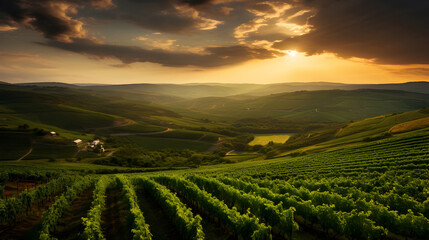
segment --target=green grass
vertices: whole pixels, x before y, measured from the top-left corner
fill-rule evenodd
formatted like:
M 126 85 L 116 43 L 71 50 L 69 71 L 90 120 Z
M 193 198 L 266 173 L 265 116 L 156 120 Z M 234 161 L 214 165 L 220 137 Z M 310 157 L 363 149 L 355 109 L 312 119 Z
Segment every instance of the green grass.
M 163 133 L 150 135 L 152 137 L 172 138 L 181 139 L 194 140 L 198 140 L 206 142 L 213 142 L 211 143 L 217 142 L 218 138 L 223 136 L 222 135 L 214 133 L 208 132 L 196 131 L 190 130 L 176 129 L 173 131 L 171 131 Z
M 344 122 L 397 112 L 409 111 L 427 106 L 429 103 L 429 95 L 416 93 L 385 90 L 370 90 L 366 89 L 353 91 L 337 90 L 313 91 L 304 91 L 288 93 L 273 94 L 252 99 L 240 100 L 229 98 L 210 98 L 194 99 L 178 102 L 169 103 L 173 106 L 223 117 L 226 119 L 233 117 L 236 119 L 269 117 L 312 122 Z
M 160 122 L 159 123 L 168 125 L 174 127 L 176 126 L 186 128 L 206 128 L 208 129 L 212 128 L 227 127 L 230 125 L 220 122 L 206 122 L 202 120 L 185 117 L 177 118 L 179 117 L 158 116 L 154 116 L 153 119 L 155 119 Z
M 74 156 L 74 155 L 77 151 L 77 147 L 72 145 L 60 145 L 44 144 L 37 143 L 33 144 L 33 152 L 23 159 L 24 160 L 43 159 L 58 158 L 70 158 Z
M 303 152 L 304 151 L 308 153 L 309 151 L 314 152 L 339 149 L 346 147 L 349 145 L 357 145 L 363 143 L 365 138 L 374 138 L 384 136 L 394 126 L 398 124 L 424 118 L 429 116 L 429 113 L 423 110 L 416 110 L 414 111 L 396 114 L 391 114 L 365 119 L 358 121 L 349 123 L 341 128 L 332 128 L 330 135 L 322 142 L 315 144 L 309 145 L 293 151 Z M 321 136 L 325 136 L 326 130 L 323 129 L 310 132 L 310 137 L 307 137 L 308 133 L 307 133 L 300 137 L 301 142 L 308 142 Z M 292 152 L 288 151 L 279 155 L 282 156 Z M 291 139 L 287 144 L 291 144 L 295 139 Z
M 136 122 L 135 124 L 131 124 L 126 126 L 107 128 L 108 129 L 97 130 L 96 133 L 99 134 L 121 133 L 139 133 L 156 132 L 166 130 L 166 128 L 161 126 L 158 126 L 140 122 Z
M 205 151 L 210 148 L 212 144 L 204 142 L 189 140 L 183 139 L 163 138 L 143 136 L 126 136 L 122 137 L 117 137 L 126 142 L 132 143 L 136 144 L 141 147 L 148 150 L 154 150 L 152 151 L 167 149 L 188 149 L 198 151 Z
M 252 146 L 255 145 L 265 145 L 269 143 L 271 141 L 275 143 L 284 143 L 290 138 L 291 134 L 255 134 L 255 139 L 248 144 Z
M 55 126 L 69 130 L 83 130 L 87 129 L 114 126 L 115 122 L 120 118 L 110 115 L 91 111 L 63 105 L 53 105 L 33 103 L 31 104 L 14 104 L 11 108 L 15 110 L 20 118 L 35 122 L 37 122 Z
M 327 162 L 334 164 L 336 160 L 333 156 L 352 159 L 355 158 L 364 161 L 367 156 L 378 157 L 375 155 L 371 155 L 374 151 L 389 152 L 390 149 L 383 149 L 390 144 L 401 144 L 403 141 L 404 147 L 412 148 L 412 145 L 405 146 L 405 142 L 414 139 L 418 142 L 420 138 L 427 138 L 429 129 L 424 129 L 404 134 L 372 143 L 367 143 L 357 146 L 353 146 L 331 152 L 315 153 L 300 157 L 284 157 L 260 161 L 247 161 L 234 164 L 222 164 L 206 166 L 202 166 L 197 169 L 180 170 L 173 172 L 179 174 L 189 172 L 222 172 L 227 171 L 231 173 L 241 169 L 243 170 L 250 169 L 257 171 L 259 168 L 264 169 L 271 166 L 284 166 L 293 171 L 297 171 L 295 164 L 299 163 L 312 162 L 319 161 L 316 157 L 322 157 Z M 60 168 L 73 170 L 88 169 L 94 170 L 99 169 L 126 169 L 123 167 L 98 165 L 82 162 L 68 162 L 59 158 L 57 162 L 49 162 L 46 160 L 19 161 L 21 162 L 11 161 L 4 161 L 0 162 L 1 169 L 5 169 L 9 167 L 14 167 L 34 169 L 50 169 L 54 170 Z M 240 157 L 250 155 L 253 153 L 241 153 L 238 155 L 233 155 L 230 157 Z M 391 146 L 390 150 L 401 151 L 397 146 Z M 421 141 L 417 144 L 424 147 L 424 142 Z M 423 150 L 421 157 L 427 158 Z M 271 168 L 271 172 L 277 172 L 276 168 Z M 371 151 L 360 151 L 366 148 Z M 136 136 L 140 138 L 149 138 L 145 137 Z M 348 155 L 353 154 L 353 156 Z M 145 142 L 146 140 L 141 141 Z
M 32 121 L 25 119 L 20 118 L 16 115 L 8 114 L 0 114 L 0 125 L 2 128 L 6 128 L 9 130 L 15 130 L 21 125 L 25 124 L 29 125 L 29 128 L 32 129 L 36 128 L 40 129 L 44 129 L 46 131 L 54 131 L 58 133 L 63 137 L 74 140 L 75 139 L 79 138 L 85 140 L 89 140 L 93 138 L 93 134 L 86 133 L 82 133 L 75 131 L 66 130 L 56 126 L 45 124 L 38 122 Z
M 429 127 L 429 117 L 425 117 L 427 118 L 423 118 L 415 120 L 414 120 L 399 124 L 396 125 L 390 129 L 389 128 L 389 132 L 394 133 L 399 133 L 411 131 L 424 128 Z
M 349 135 L 365 132 L 371 131 L 373 133 L 379 133 L 384 132 L 388 130 L 392 127 L 396 125 L 401 123 L 410 121 L 429 116 L 429 114 L 423 113 L 420 109 L 415 111 L 408 112 L 397 114 L 392 114 L 366 119 L 348 124 L 341 132 L 337 134 L 337 137 L 343 137 Z
M 319 145 L 320 146 L 325 147 L 341 145 L 350 144 L 361 142 L 364 138 L 369 137 L 373 137 L 381 135 L 388 132 L 390 128 L 398 124 L 422 118 L 428 116 L 429 114 L 425 113 L 420 110 L 408 112 L 397 114 L 393 114 L 385 115 L 373 118 L 366 119 L 348 124 L 345 128 L 341 129 L 337 134 L 335 139 L 325 142 Z
M 0 160 L 16 160 L 20 158 L 22 156 L 29 151 L 31 144 L 31 142 L 34 137 L 33 135 L 26 133 L 0 133 Z
M 232 162 L 239 162 L 246 161 L 248 160 L 257 158 L 259 155 L 258 153 L 252 152 L 235 152 L 231 154 L 230 154 L 224 157 L 227 159 L 231 161 Z

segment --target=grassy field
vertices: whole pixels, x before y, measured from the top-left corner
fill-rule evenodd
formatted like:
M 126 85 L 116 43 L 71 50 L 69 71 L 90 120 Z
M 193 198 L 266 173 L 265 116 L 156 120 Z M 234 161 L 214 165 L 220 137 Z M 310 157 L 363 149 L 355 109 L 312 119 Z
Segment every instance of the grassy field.
M 133 143 L 145 149 L 150 150 L 176 149 L 188 149 L 198 151 L 205 151 L 210 148 L 212 144 L 205 142 L 198 141 L 192 140 L 181 139 L 167 138 L 154 137 L 142 136 L 125 136 L 121 137 L 116 137 L 125 142 Z
M 425 117 L 427 118 L 423 118 L 398 124 L 392 127 L 389 131 L 389 132 L 394 133 L 398 133 L 411 131 L 427 127 L 429 127 L 429 117 Z
M 85 140 L 89 140 L 93 138 L 93 134 L 89 133 L 83 133 L 76 131 L 67 130 L 59 127 L 42 123 L 35 121 L 29 121 L 31 120 L 21 118 L 14 114 L 0 114 L 0 123 L 1 127 L 10 130 L 15 130 L 21 125 L 25 124 L 29 125 L 30 129 L 38 128 L 39 129 L 43 129 L 46 131 L 54 131 L 58 133 L 63 137 L 71 139 L 75 139 L 79 138 Z
M 0 133 L 0 160 L 16 160 L 18 159 L 26 153 L 28 152 L 31 146 L 32 139 L 34 138 L 33 136 L 27 133 L 12 133 L 2 132 L 4 133 Z
M 74 156 L 77 151 L 77 147 L 72 145 L 62 145 L 44 144 L 36 143 L 34 144 L 33 145 L 33 151 L 26 157 L 22 160 L 44 159 L 48 159 L 53 158 L 55 159 L 60 158 L 70 158 Z
M 152 172 L 108 175 L 108 176 L 85 174 L 97 184 L 94 198 L 91 198 L 93 184 L 88 184 L 85 192 L 75 190 L 69 186 L 80 186 L 82 177 L 74 175 L 70 172 L 61 172 L 77 179 L 67 185 L 59 194 L 67 195 L 64 191 L 71 191 L 80 197 L 86 197 L 87 206 L 76 219 L 79 224 L 83 216 L 91 216 L 90 201 L 97 198 L 105 198 L 105 206 L 103 201 L 94 200 L 95 209 L 101 209 L 102 223 L 97 217 L 92 221 L 100 226 L 102 234 L 111 239 L 121 239 L 126 232 L 131 233 L 131 229 L 139 219 L 125 220 L 129 212 L 138 212 L 143 222 L 149 224 L 149 230 L 158 239 L 171 239 L 174 234 L 166 238 L 158 237 L 162 232 L 192 223 L 196 214 L 201 215 L 200 229 L 207 239 L 234 239 L 244 235 L 246 239 L 251 239 L 251 234 L 259 229 L 264 229 L 266 235 L 260 239 L 327 239 L 334 234 L 343 239 L 386 239 L 395 238 L 424 239 L 429 229 L 428 213 L 424 207 L 427 202 L 429 182 L 427 178 L 429 162 L 427 145 L 429 129 L 422 129 L 417 131 L 396 136 L 378 141 L 328 152 L 316 153 L 298 157 L 288 157 L 259 161 L 246 161 L 233 164 L 222 164 L 189 169 L 172 170 L 156 169 Z M 81 163 L 70 163 L 60 159 L 56 163 L 45 160 L 0 162 L 0 172 L 19 172 L 30 175 L 35 171 L 48 171 L 81 170 L 92 174 L 95 170 L 127 171 L 127 168 L 103 166 Z M 195 214 L 188 217 L 187 224 L 176 226 L 172 215 L 181 212 L 175 208 L 165 207 L 168 204 L 186 208 L 186 212 Z M 73 208 L 75 202 L 66 198 L 53 198 L 58 202 L 51 208 L 58 208 L 60 213 Z M 256 229 L 249 232 L 239 227 L 242 222 L 219 217 L 226 214 L 253 223 Z M 14 226 L 29 228 L 19 234 L 30 234 L 29 229 L 36 226 L 39 221 L 14 223 Z M 233 233 L 226 231 L 222 226 L 227 223 L 236 227 Z M 25 239 L 36 239 L 40 232 L 36 229 Z M 84 228 L 74 228 L 69 234 L 75 236 L 82 232 Z M 132 208 L 133 205 L 121 204 L 127 201 L 140 204 L 141 208 Z M 58 215 L 62 224 L 66 221 L 70 213 L 63 215 Z M 242 152 L 230 157 L 240 157 L 250 153 Z M 157 216 L 165 216 L 161 227 Z M 260 209 L 278 209 L 267 213 Z M 41 206 L 42 211 L 49 211 L 47 206 Z M 7 229 L 4 236 L 14 233 Z M 327 211 L 331 218 L 326 222 Z M 64 202 L 73 204 L 63 206 Z M 287 229 L 292 223 L 295 227 Z M 51 231 L 53 236 L 59 232 Z
M 252 146 L 257 145 L 265 145 L 272 141 L 272 142 L 277 143 L 284 143 L 290 138 L 291 134 L 285 134 L 281 133 L 283 134 L 255 134 L 255 139 L 248 144 Z
M 411 111 L 420 108 L 428 106 L 429 102 L 428 95 L 424 94 L 383 90 L 364 89 L 351 91 L 338 90 L 316 91 L 303 91 L 288 93 L 273 94 L 246 100 L 240 100 L 229 98 L 212 98 L 192 99 L 180 102 L 173 102 L 169 104 L 178 108 L 183 108 L 224 117 L 227 119 L 233 117 L 237 119 L 269 117 L 278 118 L 282 118 L 299 121 L 318 122 L 344 122 L 397 112 Z
M 152 118 L 156 120 L 160 123 L 165 124 L 172 126 L 177 126 L 187 128 L 202 128 L 200 127 L 209 128 L 213 128 L 226 127 L 230 125 L 220 122 L 207 122 L 200 119 L 196 119 L 187 117 L 180 117 L 182 118 L 163 116 L 155 116 Z
M 158 126 L 145 123 L 137 122 L 136 123 L 124 126 L 116 127 L 109 128 L 104 130 L 97 131 L 95 132 L 103 134 L 118 133 L 138 133 L 155 132 L 162 131 L 166 129 L 165 127 Z
M 20 117 L 29 121 L 38 122 L 59 127 L 64 129 L 73 130 L 81 130 L 95 128 L 114 126 L 115 122 L 119 118 L 114 116 L 68 106 L 60 105 L 37 104 L 31 103 L 33 104 L 15 104 L 13 109 L 18 112 Z
M 350 144 L 355 144 L 363 141 L 363 139 L 368 138 L 380 136 L 386 133 L 388 133 L 391 128 L 399 124 L 423 118 L 428 116 L 429 114 L 424 111 L 420 110 L 408 112 L 397 114 L 392 114 L 366 119 L 348 124 L 345 128 L 339 130 L 335 137 L 335 139 L 322 143 L 318 146 L 325 148 L 332 146 L 336 146 Z
M 206 142 L 210 142 L 212 143 L 217 142 L 219 137 L 223 137 L 222 135 L 214 133 L 208 132 L 196 131 L 190 130 L 176 129 L 172 130 L 174 131 L 169 131 L 164 133 L 149 135 L 152 137 L 171 138 L 182 139 L 193 140 L 197 140 Z

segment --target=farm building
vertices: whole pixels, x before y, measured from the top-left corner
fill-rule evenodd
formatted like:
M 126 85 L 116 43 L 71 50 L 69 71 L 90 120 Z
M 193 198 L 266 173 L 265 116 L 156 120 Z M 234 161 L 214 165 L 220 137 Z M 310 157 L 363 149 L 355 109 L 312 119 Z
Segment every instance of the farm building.
M 77 139 L 73 141 L 77 146 L 79 144 L 83 142 L 82 141 L 81 139 Z

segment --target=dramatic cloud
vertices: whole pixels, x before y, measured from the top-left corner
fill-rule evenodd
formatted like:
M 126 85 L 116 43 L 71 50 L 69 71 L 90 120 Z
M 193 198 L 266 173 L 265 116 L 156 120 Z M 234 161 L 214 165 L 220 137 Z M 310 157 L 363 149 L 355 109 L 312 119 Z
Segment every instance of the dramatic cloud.
M 429 64 L 429 49 L 426 45 L 429 41 L 429 0 L 423 0 L 263 0 L 74 0 L 0 0 L 0 32 L 5 34 L 21 28 L 31 29 L 41 33 L 48 40 L 47 45 L 100 58 L 117 58 L 125 63 L 138 62 L 153 62 L 168 66 L 195 66 L 210 67 L 237 63 L 252 59 L 261 59 L 281 56 L 280 50 L 296 50 L 311 55 L 326 53 L 333 53 L 342 58 L 364 58 L 380 64 Z M 110 44 L 103 44 L 88 40 L 96 37 Z M 157 33 L 164 38 L 157 38 L 149 34 L 147 30 Z M 212 47 L 210 46 L 231 46 L 235 47 Z M 133 47 L 137 43 L 142 47 Z
M 78 38 L 85 37 L 86 33 L 83 27 L 83 22 L 72 18 L 70 15 L 76 15 L 78 7 L 82 7 L 88 4 L 98 8 L 108 8 L 113 3 L 109 0 L 40 0 L 36 1 L 32 0 L 0 0 L 0 23 L 1 29 L 12 30 L 22 27 L 30 28 L 43 33 L 46 38 L 61 41 L 70 41 L 71 38 Z
M 347 0 L 343 1 L 331 0 L 298 0 L 294 4 L 305 9 L 315 9 L 317 13 L 308 19 L 308 24 L 312 26 L 312 31 L 301 36 L 289 37 L 274 45 L 279 49 L 294 49 L 305 52 L 310 55 L 331 52 L 345 58 L 355 57 L 369 59 L 373 59 L 375 63 L 386 64 L 429 64 L 429 49 L 427 45 L 429 41 L 429 0 L 412 0 L 408 1 L 400 0 Z
M 108 58 L 111 59 L 118 59 L 125 64 L 141 62 L 148 62 L 157 63 L 165 66 L 178 67 L 185 66 L 208 67 L 215 67 L 235 64 L 254 59 L 266 59 L 273 58 L 284 55 L 283 53 L 259 48 L 252 48 L 244 46 L 216 47 L 207 47 L 204 54 L 176 52 L 167 51 L 159 49 L 145 49 L 137 47 L 115 45 L 98 43 L 88 39 L 74 39 L 74 41 L 69 43 L 65 42 L 51 41 L 47 43 L 40 43 L 40 44 L 65 50 L 86 55 L 93 58 L 102 59 Z
M 66 42 L 73 38 L 81 38 L 86 37 L 87 33 L 84 28 L 84 23 L 78 16 L 79 10 L 85 8 L 91 8 L 95 10 L 100 10 L 97 16 L 105 19 L 116 20 L 123 20 L 134 24 L 143 28 L 165 32 L 178 33 L 184 34 L 193 30 L 208 30 L 215 29 L 222 21 L 212 19 L 202 16 L 196 7 L 209 4 L 212 1 L 193 1 L 171 0 L 146 0 L 142 1 L 130 0 L 119 0 L 115 1 L 109 0 L 40 0 L 36 1 L 32 0 L 0 0 L 0 31 L 7 31 L 14 30 L 20 27 L 30 28 L 43 33 L 46 38 Z M 229 9 L 225 9 L 220 8 L 219 11 L 226 11 Z
M 125 21 L 146 29 L 170 33 L 186 34 L 191 31 L 202 30 L 210 30 L 215 29 L 218 25 L 223 23 L 222 21 L 206 17 L 202 15 L 198 8 L 204 6 L 211 5 L 213 1 L 200 1 L 192 0 L 188 1 L 184 0 L 145 0 L 143 1 L 129 0 L 114 1 L 115 8 L 110 11 L 105 12 L 100 15 L 104 19 Z
M 296 6 L 293 4 L 286 1 L 261 1 L 249 3 L 246 9 L 247 11 L 254 15 L 254 18 L 240 25 L 234 29 L 234 37 L 242 44 L 257 46 L 261 46 L 261 44 L 269 48 L 276 42 L 279 42 L 286 38 L 302 35 L 307 33 L 310 31 L 310 27 L 307 23 L 307 19 L 313 14 L 314 14 L 312 10 L 303 10 L 301 6 Z

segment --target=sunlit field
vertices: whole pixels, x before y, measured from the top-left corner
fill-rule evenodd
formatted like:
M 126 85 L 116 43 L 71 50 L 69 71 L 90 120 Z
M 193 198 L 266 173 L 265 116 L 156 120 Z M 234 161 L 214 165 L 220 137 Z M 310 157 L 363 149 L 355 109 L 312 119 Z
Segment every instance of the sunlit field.
M 284 143 L 289 139 L 292 134 L 255 134 L 254 140 L 253 140 L 248 144 L 252 146 L 255 145 L 265 145 L 269 143 L 269 142 L 278 143 Z

